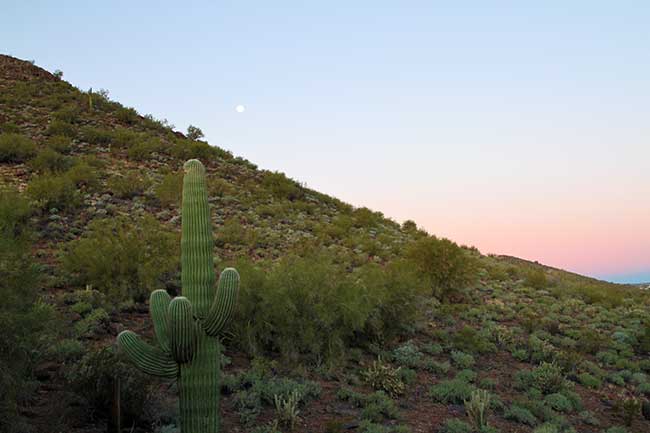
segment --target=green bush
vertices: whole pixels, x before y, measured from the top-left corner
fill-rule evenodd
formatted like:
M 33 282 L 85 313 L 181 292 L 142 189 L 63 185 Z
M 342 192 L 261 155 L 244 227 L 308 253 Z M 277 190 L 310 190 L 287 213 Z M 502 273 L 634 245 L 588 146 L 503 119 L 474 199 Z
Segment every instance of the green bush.
M 131 425 L 142 420 L 152 394 L 150 390 L 152 385 L 150 377 L 140 372 L 111 347 L 89 352 L 78 362 L 71 365 L 66 369 L 65 374 L 69 387 L 80 399 L 85 413 L 91 418 L 100 419 L 109 417 L 113 399 L 113 383 L 116 377 L 120 378 L 122 416 L 124 423 Z
M 88 126 L 81 129 L 81 134 L 82 138 L 87 142 L 91 144 L 104 145 L 108 145 L 112 142 L 113 138 L 113 134 L 112 130 L 107 129 Z
M 108 188 L 113 194 L 116 197 L 124 199 L 129 199 L 137 195 L 141 194 L 148 189 L 151 183 L 149 179 L 136 172 L 129 172 L 124 175 L 117 175 L 110 178 L 107 183 Z
M 389 394 L 390 396 L 395 397 L 403 393 L 404 389 L 404 384 L 399 376 L 400 368 L 393 368 L 389 363 L 382 361 L 380 357 L 362 371 L 361 374 L 365 381 L 376 390 L 382 390 Z
M 71 210 L 77 207 L 81 204 L 81 199 L 80 194 L 74 182 L 67 175 L 43 175 L 32 179 L 27 186 L 26 193 L 29 197 L 36 201 L 39 207 L 46 210 L 55 208 L 62 210 Z
M 557 393 L 563 389 L 565 384 L 565 378 L 561 368 L 556 363 L 551 363 L 543 362 L 531 372 L 532 385 L 543 392 L 545 394 Z
M 475 430 L 466 422 L 456 418 L 452 418 L 445 421 L 445 423 L 440 431 L 443 433 L 471 433 Z
M 42 173 L 47 172 L 62 172 L 68 169 L 73 165 L 74 161 L 71 157 L 66 156 L 48 147 L 39 151 L 35 158 L 33 158 L 28 164 L 35 170 Z
M 179 245 L 177 234 L 169 232 L 150 215 L 140 219 L 121 217 L 113 219 L 94 220 L 89 226 L 87 232 L 79 239 L 70 242 L 64 252 L 62 259 L 63 270 L 77 277 L 76 282 L 82 285 L 89 284 L 93 287 L 109 295 L 112 299 L 119 300 L 133 299 L 144 300 L 152 290 L 164 288 L 165 277 L 177 270 L 179 261 L 178 255 Z
M 451 356 L 453 363 L 459 368 L 464 369 L 472 367 L 474 365 L 475 361 L 473 356 L 469 354 L 464 353 L 460 351 L 452 351 Z
M 464 401 L 470 399 L 473 391 L 475 391 L 475 387 L 466 381 L 458 378 L 442 381 L 430 387 L 429 391 L 429 395 L 435 402 L 447 404 L 463 404 Z
M 2 133 L 0 136 L 0 162 L 24 162 L 33 157 L 36 153 L 36 145 L 28 138 L 22 135 L 14 133 Z
M 455 243 L 447 239 L 439 239 L 431 235 L 415 241 L 408 246 L 405 253 L 407 259 L 427 282 L 433 295 L 440 299 L 446 300 L 457 294 L 459 290 L 473 283 L 476 278 L 476 260 Z
M 540 269 L 536 269 L 528 272 L 525 279 L 525 284 L 530 287 L 537 289 L 542 289 L 546 288 L 548 284 L 545 272 Z
M 128 157 L 137 161 L 142 161 L 147 160 L 152 158 L 154 153 L 160 153 L 166 148 L 158 138 L 152 137 L 144 140 L 138 141 L 129 147 L 127 153 Z
M 119 121 L 128 125 L 132 125 L 136 123 L 139 117 L 138 113 L 135 109 L 126 107 L 121 107 L 116 110 L 115 115 Z
M 34 368 L 45 351 L 44 344 L 54 337 L 54 313 L 51 307 L 41 301 L 39 293 L 40 271 L 31 256 L 30 245 L 31 231 L 28 225 L 28 219 L 31 214 L 29 203 L 14 190 L 0 190 L 0 291 L 2 298 L 0 305 L 0 379 L 0 432 L 8 433 L 28 431 L 27 420 L 21 415 L 29 404 L 35 390 L 30 381 Z
M 504 418 L 515 422 L 531 426 L 535 426 L 539 423 L 537 419 L 530 410 L 522 406 L 517 404 L 512 404 L 504 413 Z
M 254 354 L 264 350 L 278 351 L 286 357 L 294 359 L 302 353 L 315 361 L 340 359 L 348 345 L 380 336 L 392 335 L 414 321 L 419 300 L 416 286 L 410 286 L 407 270 L 397 264 L 389 265 L 384 268 L 373 266 L 358 272 L 349 272 L 343 264 L 336 263 L 330 254 L 308 250 L 299 255 L 288 255 L 275 264 L 267 265 L 266 272 L 246 261 L 242 261 L 237 265 L 242 277 L 237 319 L 233 321 L 241 347 Z M 261 314 L 265 315 L 265 321 L 253 320 Z
M 163 177 L 162 182 L 155 187 L 155 194 L 163 207 L 173 206 L 177 206 L 181 204 L 182 195 L 183 177 L 177 173 L 169 173 Z
M 47 147 L 57 152 L 64 154 L 68 154 L 72 149 L 72 143 L 70 138 L 65 136 L 58 135 L 52 136 L 47 138 L 46 143 Z
M 50 136 L 63 136 L 71 138 L 75 137 L 76 133 L 76 128 L 70 123 L 56 119 L 51 121 L 45 133 Z
M 188 140 L 177 140 L 171 148 L 170 152 L 173 157 L 180 160 L 194 159 L 198 159 L 204 162 L 207 162 L 217 158 L 228 159 L 232 157 L 229 153 L 215 146 L 211 146 L 207 143 L 198 141 Z
M 265 172 L 262 181 L 262 186 L 267 189 L 270 193 L 279 198 L 287 199 L 293 201 L 302 198 L 304 194 L 302 187 L 295 181 L 286 177 L 285 173 L 275 172 Z

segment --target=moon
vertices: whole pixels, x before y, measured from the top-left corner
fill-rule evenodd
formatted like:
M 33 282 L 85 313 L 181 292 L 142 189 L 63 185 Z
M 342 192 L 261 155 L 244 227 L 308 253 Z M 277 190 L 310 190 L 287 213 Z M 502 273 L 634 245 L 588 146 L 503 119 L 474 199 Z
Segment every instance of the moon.
M 235 107 L 235 111 L 238 113 L 242 113 L 246 111 L 246 107 L 243 105 L 238 105 Z

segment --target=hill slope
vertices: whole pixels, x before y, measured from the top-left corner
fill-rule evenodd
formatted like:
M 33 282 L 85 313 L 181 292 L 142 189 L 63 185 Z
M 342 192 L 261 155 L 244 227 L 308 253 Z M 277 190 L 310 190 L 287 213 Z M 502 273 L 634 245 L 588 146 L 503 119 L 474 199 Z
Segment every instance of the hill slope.
M 24 222 L 33 232 L 30 249 L 39 266 L 39 295 L 56 309 L 58 330 L 47 345 L 41 345 L 29 375 L 34 392 L 18 405 L 24 422 L 38 431 L 104 431 L 111 401 L 110 380 L 117 370 L 122 375 L 124 418 L 140 431 L 173 431 L 175 394 L 167 385 L 139 376 L 110 350 L 115 335 L 126 326 L 151 335 L 145 300 L 150 289 L 163 287 L 173 293 L 179 292 L 177 256 L 181 165 L 187 158 L 201 158 L 208 171 L 218 265 L 237 261 L 242 269 L 244 292 L 238 319 L 227 342 L 229 361 L 223 392 L 224 431 L 253 431 L 280 416 L 273 408 L 273 395 L 286 396 L 288 389 L 300 389 L 301 399 L 297 431 L 322 432 L 444 431 L 467 432 L 467 403 L 476 388 L 490 392 L 489 431 L 596 432 L 628 423 L 627 432 L 650 431 L 650 423 L 642 418 L 639 406 L 650 393 L 649 296 L 635 287 L 610 284 L 511 257 L 486 257 L 469 248 L 463 250 L 474 265 L 460 271 L 478 275 L 460 287 L 448 286 L 453 295 L 442 302 L 427 291 L 431 281 L 414 272 L 419 259 L 408 254 L 410 245 L 430 238 L 412 223 L 398 224 L 369 209 L 359 209 L 309 189 L 279 173 L 266 172 L 224 150 L 178 132 L 161 122 L 108 99 L 104 92 L 83 92 L 33 64 L 0 54 L 0 177 L 3 187 L 18 190 L 14 203 L 30 202 Z M 393 399 L 375 390 L 393 391 Z M 376 382 L 363 379 L 376 374 Z

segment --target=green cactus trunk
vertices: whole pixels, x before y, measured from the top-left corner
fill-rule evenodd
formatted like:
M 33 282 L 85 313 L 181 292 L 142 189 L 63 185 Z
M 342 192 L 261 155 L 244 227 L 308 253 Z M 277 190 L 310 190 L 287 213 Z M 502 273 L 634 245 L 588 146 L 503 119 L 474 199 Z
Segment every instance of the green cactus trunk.
M 219 342 L 203 333 L 197 340 L 197 352 L 192 362 L 181 366 L 178 386 L 180 395 L 181 431 L 195 433 L 219 433 L 219 424 L 220 368 L 219 364 L 220 354 Z
M 218 336 L 231 317 L 236 301 L 240 277 L 235 269 L 227 268 L 221 274 L 216 292 L 214 287 L 215 277 L 213 267 L 213 244 L 208 199 L 205 184 L 205 169 L 198 160 L 189 160 L 184 165 L 185 173 L 183 189 L 182 222 L 182 283 L 184 295 L 173 299 L 163 290 L 155 290 L 150 296 L 150 311 L 154 326 L 158 347 L 147 344 L 131 331 L 125 331 L 118 335 L 118 343 L 135 364 L 146 373 L 162 377 L 179 379 L 181 433 L 219 433 L 220 367 L 221 357 Z

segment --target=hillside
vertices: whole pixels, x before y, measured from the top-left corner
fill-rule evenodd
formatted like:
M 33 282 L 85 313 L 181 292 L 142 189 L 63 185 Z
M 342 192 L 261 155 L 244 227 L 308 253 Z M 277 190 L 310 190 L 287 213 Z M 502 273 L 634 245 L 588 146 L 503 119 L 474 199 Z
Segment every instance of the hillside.
M 0 54 L 0 214 L 3 233 L 1 277 L 7 300 L 0 323 L 8 331 L 2 345 L 0 385 L 7 389 L 0 402 L 0 432 L 105 432 L 114 401 L 113 378 L 120 376 L 123 431 L 169 433 L 178 431 L 176 386 L 138 374 L 114 349 L 115 336 L 126 327 L 152 337 L 147 301 L 150 290 L 161 288 L 180 294 L 178 243 L 183 162 L 198 157 L 206 166 L 218 269 L 234 263 L 243 277 L 238 311 L 226 339 L 222 398 L 223 432 L 258 432 L 293 431 L 319 433 L 432 432 L 638 433 L 650 431 L 650 295 L 637 287 L 612 284 L 508 256 L 483 256 L 476 250 L 430 236 L 410 221 L 400 225 L 367 208 L 357 208 L 304 186 L 280 173 L 262 170 L 250 162 L 201 140 L 200 131 L 177 132 L 169 124 L 110 100 L 106 91 L 83 91 L 31 63 Z M 275 397 L 286 401 L 294 390 L 298 393 L 294 416 L 275 407 Z M 481 425 L 474 413 L 483 402 L 489 426 Z

